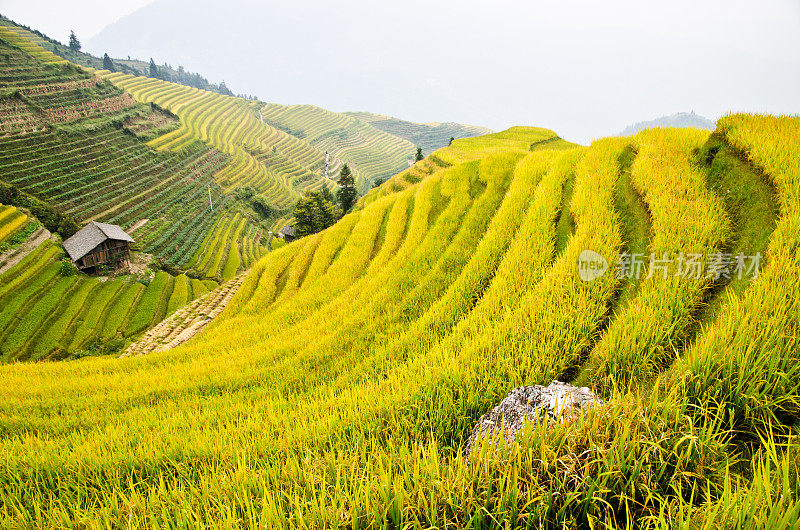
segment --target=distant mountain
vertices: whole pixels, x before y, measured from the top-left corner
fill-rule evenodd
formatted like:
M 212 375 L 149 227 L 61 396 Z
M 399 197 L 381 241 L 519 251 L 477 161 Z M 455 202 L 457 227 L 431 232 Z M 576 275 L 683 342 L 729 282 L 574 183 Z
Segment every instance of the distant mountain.
M 681 112 L 668 116 L 664 116 L 648 121 L 643 121 L 629 126 L 616 136 L 627 136 L 635 134 L 644 129 L 656 127 L 672 127 L 693 128 L 713 130 L 717 127 L 714 121 L 699 115 L 693 111 L 689 113 Z

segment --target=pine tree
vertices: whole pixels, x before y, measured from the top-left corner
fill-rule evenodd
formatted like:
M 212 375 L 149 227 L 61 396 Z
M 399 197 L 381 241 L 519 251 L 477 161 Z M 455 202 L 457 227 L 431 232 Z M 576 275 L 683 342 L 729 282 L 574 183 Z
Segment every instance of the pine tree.
M 338 182 L 339 186 L 339 190 L 337 192 L 337 199 L 339 202 L 343 213 L 347 213 L 352 207 L 358 197 L 358 193 L 355 187 L 355 182 L 350 169 L 346 163 L 341 169 Z
M 70 32 L 69 43 L 69 47 L 73 52 L 77 52 L 80 51 L 81 47 L 80 41 L 78 39 L 73 30 Z
M 116 70 L 115 66 L 113 62 L 107 53 L 105 53 L 103 59 L 103 68 L 112 72 L 116 72 Z
M 317 203 L 312 198 L 304 197 L 297 202 L 294 213 L 295 221 L 295 232 L 297 237 L 303 237 L 315 233 L 315 216 L 314 211 Z
M 233 96 L 233 94 L 229 89 L 226 84 L 224 80 L 219 84 L 218 91 L 218 92 L 224 95 Z
M 331 203 L 334 203 L 334 199 L 333 195 L 330 190 L 327 186 L 323 186 L 320 192 L 322 196 L 323 199 Z
M 149 77 L 154 78 L 159 78 L 159 71 L 152 57 L 150 58 L 149 71 Z
M 295 219 L 295 232 L 298 237 L 306 236 L 320 231 L 333 225 L 337 219 L 337 209 L 332 200 L 332 196 L 329 191 L 321 191 L 319 192 L 311 192 L 307 195 L 299 200 L 295 207 L 294 215 Z
M 331 226 L 336 222 L 337 218 L 335 205 L 330 201 L 325 198 L 325 194 L 321 192 L 314 192 L 313 197 L 316 203 L 315 216 L 315 225 L 316 231 L 320 231 Z
M 417 147 L 416 151 L 415 160 L 416 162 L 423 160 L 424 158 L 422 147 Z

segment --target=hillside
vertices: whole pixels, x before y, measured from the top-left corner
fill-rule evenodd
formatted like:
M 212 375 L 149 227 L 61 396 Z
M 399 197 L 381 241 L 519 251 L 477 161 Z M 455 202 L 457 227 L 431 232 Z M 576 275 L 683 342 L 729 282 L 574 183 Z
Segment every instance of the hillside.
M 387 116 L 363 112 L 348 112 L 344 114 L 354 117 L 370 124 L 374 127 L 411 142 L 414 146 L 422 147 L 425 154 L 430 153 L 449 144 L 450 138 L 466 138 L 490 134 L 494 132 L 488 128 L 454 123 L 429 123 L 425 124 L 411 122 Z
M 407 167 L 415 146 L 355 118 L 308 106 L 287 107 L 239 98 L 156 79 L 92 68 L 103 61 L 72 50 L 40 34 L 0 17 L 0 202 L 6 217 L 0 227 L 0 303 L 4 308 L 0 317 L 0 362 L 65 358 L 117 351 L 183 306 L 248 269 L 269 250 L 270 232 L 291 221 L 293 204 L 306 191 L 335 187 L 339 169 L 347 162 L 354 170 L 361 191 Z M 135 268 L 108 283 L 82 274 L 68 278 L 59 271 L 64 254 L 59 243 L 85 223 L 94 220 L 120 225 L 135 238 Z M 326 152 L 330 154 L 328 179 L 323 178 Z
M 304 140 L 321 152 L 327 152 L 336 159 L 347 160 L 356 175 L 356 184 L 361 192 L 367 191 L 375 180 L 385 180 L 408 166 L 408 160 L 413 157 L 415 150 L 414 145 L 396 136 L 389 134 L 358 119 L 309 105 L 297 105 L 287 106 L 275 104 L 269 104 L 259 110 L 261 118 L 264 122 Z M 336 179 L 338 173 L 338 166 L 328 175 Z
M 616 136 L 628 136 L 633 135 L 647 128 L 666 127 L 691 128 L 702 129 L 712 131 L 717 127 L 714 121 L 696 114 L 693 110 L 691 113 L 682 112 L 667 116 L 663 116 L 652 120 L 639 122 L 627 127 Z
M 30 42 L 59 56 L 75 64 L 94 69 L 103 69 L 104 61 L 102 57 L 97 57 L 83 51 L 75 51 L 55 40 L 50 38 L 38 31 L 18 24 L 0 14 L 0 26 L 9 27 Z M 227 95 L 233 95 L 223 82 L 217 84 L 211 83 L 199 74 L 187 72 L 180 65 L 175 69 L 165 64 L 156 65 L 158 75 L 163 79 L 174 81 L 192 87 L 221 93 Z M 151 73 L 149 62 L 128 58 L 111 58 L 114 69 L 127 74 L 147 76 Z
M 800 415 L 800 254 L 800 153 L 800 117 L 724 116 L 714 133 L 691 129 L 654 129 L 629 137 L 597 140 L 588 147 L 573 146 L 546 129 L 521 127 L 483 137 L 459 140 L 433 154 L 412 181 L 390 179 L 333 227 L 276 250 L 258 261 L 222 314 L 194 339 L 174 349 L 136 357 L 0 366 L 0 497 L 7 526 L 63 526 L 75 521 L 94 527 L 197 526 L 270 528 L 491 527 L 790 527 L 799 518 L 797 426 Z M 548 383 L 555 379 L 593 387 L 608 403 L 582 420 L 529 427 L 520 443 L 463 459 L 463 445 L 477 420 L 515 386 Z M 608 272 L 583 280 L 586 249 L 608 262 Z M 637 275 L 624 258 L 654 255 Z
M 27 41 L 10 29 L 0 26 L 0 48 L 3 54 L 0 103 L 0 129 L 4 133 L 0 138 L 0 178 L 20 192 L 31 194 L 53 205 L 61 212 L 75 217 L 76 221 L 100 220 L 131 228 L 144 220 L 149 220 L 135 232 L 141 248 L 157 257 L 181 265 L 188 261 L 199 246 L 214 217 L 209 200 L 224 203 L 224 194 L 213 178 L 230 160 L 224 153 L 196 142 L 179 152 L 160 154 L 149 148 L 145 143 L 179 128 L 178 118 L 156 106 L 138 104 L 131 95 Z
M 192 139 L 176 152 L 159 153 L 147 144 L 181 127 L 179 118 L 157 105 L 137 103 L 130 94 L 39 46 L 31 38 L 38 36 L 5 23 L 0 26 L 0 202 L 4 217 L 0 232 L 0 362 L 65 358 L 114 352 L 176 310 L 244 270 L 266 253 L 267 230 L 276 217 L 263 219 L 242 208 L 236 194 L 225 193 L 214 177 L 229 165 L 230 156 Z M 135 251 L 146 251 L 129 273 L 108 281 L 83 275 L 64 276 L 60 263 L 64 255 L 59 242 L 90 219 L 120 224 L 136 238 Z M 148 254 L 155 261 L 147 269 Z M 161 263 L 168 272 L 157 271 Z

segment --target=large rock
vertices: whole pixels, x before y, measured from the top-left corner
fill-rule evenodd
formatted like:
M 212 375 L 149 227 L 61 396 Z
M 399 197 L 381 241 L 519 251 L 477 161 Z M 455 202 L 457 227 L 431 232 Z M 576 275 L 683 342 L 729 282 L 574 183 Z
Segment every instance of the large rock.
M 556 422 L 566 422 L 573 421 L 595 406 L 602 404 L 602 400 L 595 396 L 591 390 L 585 387 L 577 387 L 554 380 L 547 387 L 539 385 L 515 388 L 509 393 L 500 404 L 482 416 L 474 428 L 465 448 L 465 454 L 468 458 L 474 446 L 485 437 L 499 435 L 501 428 L 507 444 L 515 443 L 517 434 L 523 430 L 527 422 L 547 421 L 549 426 Z

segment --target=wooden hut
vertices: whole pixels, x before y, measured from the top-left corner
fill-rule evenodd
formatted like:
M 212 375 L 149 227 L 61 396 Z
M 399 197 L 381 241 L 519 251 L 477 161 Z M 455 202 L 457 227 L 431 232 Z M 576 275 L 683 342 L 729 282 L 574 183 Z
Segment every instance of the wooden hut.
M 102 266 L 114 268 L 129 260 L 130 255 L 129 244 L 135 241 L 119 226 L 91 221 L 74 235 L 63 242 L 63 246 L 70 258 L 79 270 L 97 269 Z
M 294 225 L 285 226 L 279 231 L 278 236 L 288 243 L 293 241 L 296 239 L 296 235 Z

